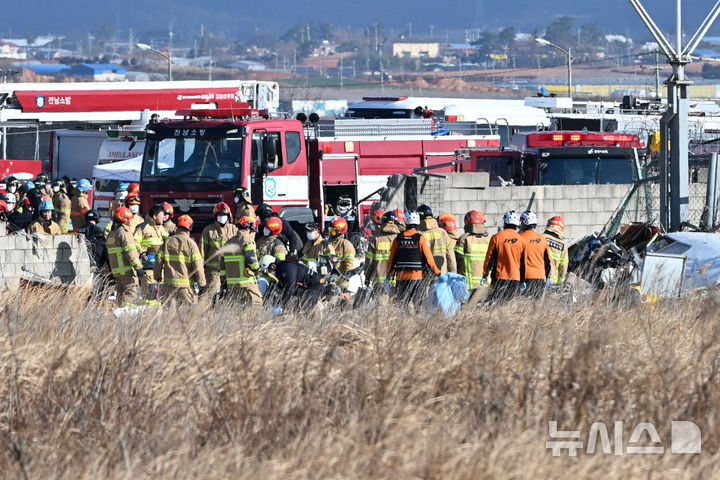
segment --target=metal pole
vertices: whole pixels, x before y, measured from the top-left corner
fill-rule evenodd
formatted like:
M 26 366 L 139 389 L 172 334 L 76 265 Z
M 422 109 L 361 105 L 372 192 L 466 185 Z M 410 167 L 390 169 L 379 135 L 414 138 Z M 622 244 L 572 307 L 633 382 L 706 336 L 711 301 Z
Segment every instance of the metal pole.
M 676 52 L 679 58 L 683 52 L 681 42 L 682 42 L 681 21 L 681 7 L 682 1 L 678 0 L 676 2 Z
M 167 57 L 168 61 L 168 75 L 169 81 L 172 81 L 172 64 L 171 57 L 169 56 Z
M 3 132 L 2 137 L 3 135 L 2 142 L 3 147 L 2 150 L 2 157 L 3 159 L 7 159 L 7 127 L 3 127 Z
M 713 231 L 717 222 L 717 205 L 716 201 L 717 195 L 717 167 L 718 153 L 711 153 L 710 155 L 708 173 L 706 197 L 707 215 L 705 222 L 706 229 Z
M 567 69 L 568 94 L 568 98 L 572 98 L 572 69 L 571 64 L 572 62 L 571 49 L 572 48 L 568 47 L 567 54 L 568 58 Z
M 655 84 L 656 100 L 658 101 L 662 100 L 659 92 L 660 90 L 660 84 L 659 69 L 660 71 L 659 62 L 659 52 L 657 48 L 655 51 Z

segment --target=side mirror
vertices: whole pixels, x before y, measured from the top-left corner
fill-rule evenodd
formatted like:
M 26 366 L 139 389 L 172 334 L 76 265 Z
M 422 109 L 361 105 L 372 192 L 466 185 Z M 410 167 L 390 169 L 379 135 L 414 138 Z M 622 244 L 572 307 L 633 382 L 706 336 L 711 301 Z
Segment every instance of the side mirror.
M 276 158 L 277 154 L 276 145 L 272 137 L 268 136 L 264 136 L 262 141 L 263 153 L 263 169 L 265 173 L 273 172 L 277 167 L 276 163 Z

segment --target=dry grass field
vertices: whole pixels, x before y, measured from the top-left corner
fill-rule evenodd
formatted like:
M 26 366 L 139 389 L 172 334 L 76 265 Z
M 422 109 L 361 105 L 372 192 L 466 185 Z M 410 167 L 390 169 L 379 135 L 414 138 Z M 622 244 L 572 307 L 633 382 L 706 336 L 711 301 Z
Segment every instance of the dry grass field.
M 447 319 L 433 311 L 414 315 L 392 306 L 369 310 L 318 312 L 308 315 L 245 314 L 232 306 L 143 313 L 117 320 L 103 305 L 80 298 L 77 293 L 28 291 L 0 297 L 0 478 L 202 478 L 367 479 L 672 478 L 719 478 L 720 308 L 710 299 L 628 308 L 601 302 L 570 306 L 552 299 L 534 304 L 524 300 Z M 613 442 L 613 422 L 622 420 L 624 449 L 637 422 L 653 422 L 666 450 L 662 455 L 603 454 L 599 444 L 596 453 L 554 457 L 546 446 L 549 420 L 556 420 L 561 430 L 580 430 L 585 444 L 591 423 L 605 421 Z M 670 454 L 670 421 L 693 420 L 702 430 L 701 455 Z

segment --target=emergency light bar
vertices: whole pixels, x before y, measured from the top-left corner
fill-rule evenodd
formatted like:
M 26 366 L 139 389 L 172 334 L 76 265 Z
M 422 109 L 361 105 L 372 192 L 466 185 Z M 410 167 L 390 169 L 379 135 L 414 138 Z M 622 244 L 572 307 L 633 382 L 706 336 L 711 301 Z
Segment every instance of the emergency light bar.
M 580 132 L 543 132 L 527 134 L 526 143 L 528 147 L 547 147 L 570 146 L 597 146 L 620 147 L 632 147 L 639 148 L 642 146 L 637 135 L 632 134 L 578 131 Z
M 409 96 L 390 97 L 380 96 L 378 97 L 362 97 L 362 100 L 367 101 L 386 101 L 390 102 L 407 100 Z

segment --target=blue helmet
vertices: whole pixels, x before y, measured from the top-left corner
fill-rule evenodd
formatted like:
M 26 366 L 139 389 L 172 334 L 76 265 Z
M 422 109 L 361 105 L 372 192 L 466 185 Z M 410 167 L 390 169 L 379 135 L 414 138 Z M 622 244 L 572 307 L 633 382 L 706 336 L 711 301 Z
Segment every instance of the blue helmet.
M 116 188 L 115 193 L 120 192 L 127 191 L 128 186 L 129 188 L 130 183 L 126 182 L 121 182 L 123 183 L 119 183 L 118 187 Z
M 38 211 L 54 211 L 54 206 L 52 202 L 51 201 L 46 199 L 41 202 L 38 208 Z
M 76 188 L 82 192 L 87 192 L 90 190 L 91 186 L 90 181 L 84 178 L 80 180 L 79 180 Z
M 30 181 L 26 181 L 25 184 L 25 188 L 26 186 L 27 190 L 30 190 L 35 188 L 35 186 L 34 182 Z

